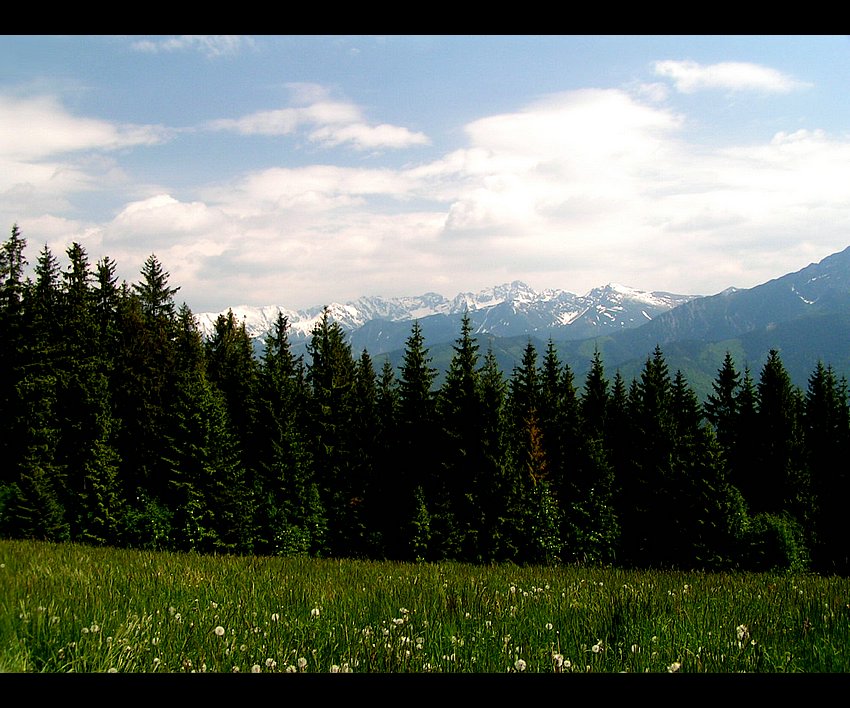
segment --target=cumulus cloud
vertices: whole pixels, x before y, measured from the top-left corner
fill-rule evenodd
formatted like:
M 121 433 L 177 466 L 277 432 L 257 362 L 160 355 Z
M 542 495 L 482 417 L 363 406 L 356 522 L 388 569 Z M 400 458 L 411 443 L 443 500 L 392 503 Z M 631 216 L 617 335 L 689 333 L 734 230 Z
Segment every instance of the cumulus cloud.
M 211 59 L 238 54 L 244 48 L 254 46 L 253 39 L 249 37 L 230 35 L 182 35 L 178 36 L 159 39 L 146 39 L 134 41 L 131 46 L 136 51 L 151 53 L 186 51 L 196 51 Z
M 127 188 L 129 178 L 117 161 L 119 152 L 126 148 L 157 145 L 169 140 L 172 133 L 163 127 L 113 123 L 71 114 L 56 97 L 45 95 L 23 97 L 16 95 L 0 95 L 0 216 L 10 221 L 45 223 L 43 217 L 73 211 L 73 196 L 96 191 L 104 195 Z
M 691 61 L 666 60 L 654 62 L 655 74 L 672 79 L 677 90 L 683 93 L 693 93 L 700 90 L 715 89 L 723 89 L 735 91 L 753 90 L 771 93 L 787 93 L 801 88 L 806 85 L 772 68 L 745 62 L 724 62 L 706 65 Z

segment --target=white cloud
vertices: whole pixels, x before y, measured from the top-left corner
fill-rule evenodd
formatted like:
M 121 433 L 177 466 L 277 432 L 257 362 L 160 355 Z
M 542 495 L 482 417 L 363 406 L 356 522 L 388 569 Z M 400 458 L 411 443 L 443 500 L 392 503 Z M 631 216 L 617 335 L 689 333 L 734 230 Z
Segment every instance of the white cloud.
M 369 150 L 385 148 L 398 149 L 419 145 L 425 145 L 430 142 L 426 135 L 402 127 L 385 124 L 369 125 L 365 120 L 359 107 L 352 103 L 330 100 L 326 88 L 312 84 L 290 84 L 294 102 L 301 105 L 295 107 L 256 112 L 236 119 L 219 119 L 206 123 L 207 129 L 233 131 L 243 135 L 262 135 L 273 136 L 288 135 L 303 127 L 309 129 L 308 140 L 330 147 L 348 144 L 359 150 Z
M 413 132 L 405 128 L 384 124 L 373 126 L 357 123 L 340 126 L 324 126 L 312 132 L 309 136 L 311 140 L 330 146 L 340 145 L 350 143 L 357 149 L 403 148 L 419 145 L 426 145 L 430 142 L 426 135 L 420 132 Z
M 716 146 L 688 143 L 684 117 L 665 106 L 663 93 L 582 90 L 553 95 L 512 112 L 484 117 L 465 126 L 466 145 L 424 164 L 369 169 L 323 164 L 257 170 L 209 185 L 186 197 L 168 186 L 138 194 L 143 188 L 135 184 L 113 220 L 97 226 L 80 222 L 30 222 L 51 231 L 79 234 L 92 255 L 111 255 L 133 278 L 149 253 L 154 250 L 197 312 L 241 304 L 277 304 L 299 308 L 368 294 L 401 295 L 437 290 L 448 295 L 518 278 L 540 288 L 559 287 L 581 293 L 610 279 L 635 287 L 708 294 L 730 285 L 750 287 L 845 247 L 850 229 L 850 143 L 844 138 L 795 126 L 753 144 Z M 322 87 L 299 84 L 292 107 L 249 115 L 217 127 L 249 134 L 283 134 L 304 129 L 305 136 L 367 149 L 405 143 L 414 134 L 392 126 L 369 125 L 356 105 L 332 100 Z M 37 200 L 41 213 L 55 213 L 70 190 L 87 188 L 118 165 L 71 163 L 49 158 L 55 154 L 116 144 L 114 125 L 83 121 L 80 134 L 59 140 L 44 154 L 34 147 L 21 149 L 22 157 L 0 156 L 0 194 Z M 48 114 L 58 128 L 77 123 L 54 103 Z
M 130 146 L 159 144 L 168 138 L 169 131 L 160 126 L 144 126 L 129 124 L 114 124 L 106 121 L 74 116 L 67 112 L 54 96 L 41 96 L 23 98 L 0 96 L 0 158 L 28 161 L 83 150 L 112 150 Z
M 184 51 L 196 51 L 211 59 L 238 54 L 243 48 L 255 46 L 253 40 L 249 37 L 230 35 L 182 35 L 161 39 L 150 39 L 138 40 L 132 43 L 132 48 L 140 52 L 153 53 Z
M 655 73 L 672 79 L 677 90 L 683 93 L 692 93 L 700 90 L 713 89 L 723 89 L 736 91 L 753 90 L 771 93 L 786 93 L 802 88 L 804 84 L 774 69 L 756 64 L 743 62 L 724 62 L 707 65 L 703 65 L 693 61 L 681 61 L 668 60 L 654 62 Z
M 292 133 L 298 125 L 299 117 L 297 109 L 283 109 L 257 112 L 237 119 L 220 119 L 208 122 L 207 128 L 214 130 L 227 130 L 236 132 L 243 135 L 286 135 Z

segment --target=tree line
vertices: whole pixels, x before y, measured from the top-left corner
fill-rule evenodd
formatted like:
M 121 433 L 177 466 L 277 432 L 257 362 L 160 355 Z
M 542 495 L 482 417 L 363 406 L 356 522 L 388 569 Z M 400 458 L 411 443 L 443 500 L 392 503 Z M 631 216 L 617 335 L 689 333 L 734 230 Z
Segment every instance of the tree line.
M 0 535 L 174 551 L 493 563 L 589 563 L 636 567 L 760 570 L 785 569 L 847 574 L 850 562 L 844 519 L 848 490 L 850 414 L 846 381 L 819 362 L 804 391 L 793 385 L 777 351 L 772 351 L 756 378 L 727 354 L 706 401 L 701 403 L 681 372 L 670 373 L 660 347 L 649 355 L 639 376 L 627 383 L 618 371 L 609 379 L 598 351 L 583 382 L 559 359 L 553 341 L 540 353 L 530 341 L 510 376 L 501 371 L 490 348 L 483 352 L 464 317 L 445 378 L 439 386 L 419 324 L 413 322 L 400 367 L 377 365 L 365 350 L 356 356 L 340 326 L 325 311 L 313 329 L 305 358 L 291 352 L 287 319 L 280 313 L 257 356 L 244 325 L 230 312 L 220 315 L 206 338 L 187 304 L 177 305 L 168 274 L 154 254 L 145 261 L 137 283 L 117 282 L 115 262 L 107 257 L 92 265 L 80 243 L 69 247 L 65 268 L 45 245 L 27 277 L 26 242 L 16 225 L 0 252 Z

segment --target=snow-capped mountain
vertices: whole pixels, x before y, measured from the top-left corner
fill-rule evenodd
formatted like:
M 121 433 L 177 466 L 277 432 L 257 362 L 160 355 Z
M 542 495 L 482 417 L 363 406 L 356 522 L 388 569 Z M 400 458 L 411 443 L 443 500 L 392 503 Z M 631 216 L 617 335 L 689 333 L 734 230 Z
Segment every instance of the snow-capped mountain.
M 583 296 L 557 289 L 548 289 L 538 293 L 520 280 L 475 292 L 461 293 L 450 299 L 436 293 L 397 298 L 365 297 L 343 304 L 335 303 L 328 305 L 329 316 L 348 332 L 356 350 L 366 349 L 374 355 L 402 347 L 414 320 L 421 321 L 428 344 L 454 340 L 458 336 L 460 319 L 467 312 L 477 335 L 506 336 L 533 334 L 561 340 L 572 340 L 640 326 L 662 313 L 691 300 L 694 296 L 642 291 L 613 283 L 593 289 Z M 272 326 L 279 312 L 288 318 L 290 342 L 295 346 L 308 340 L 323 311 L 322 305 L 303 310 L 290 310 L 282 306 L 261 307 L 240 306 L 231 308 L 238 321 L 244 321 L 249 336 L 260 340 Z M 205 335 L 209 335 L 220 312 L 198 314 L 200 326 Z

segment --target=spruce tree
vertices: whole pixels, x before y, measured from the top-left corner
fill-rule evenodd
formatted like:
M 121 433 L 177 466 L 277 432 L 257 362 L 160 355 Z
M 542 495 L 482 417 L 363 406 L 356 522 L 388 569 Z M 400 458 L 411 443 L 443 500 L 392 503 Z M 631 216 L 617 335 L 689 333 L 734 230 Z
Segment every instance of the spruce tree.
M 61 429 L 57 457 L 65 472 L 64 502 L 73 538 L 92 543 L 116 545 L 121 537 L 124 500 L 119 478 L 120 456 L 117 447 L 117 433 L 120 423 L 114 416 L 109 383 L 111 368 L 106 353 L 99 345 L 92 271 L 85 248 L 74 242 L 67 252 L 69 264 L 63 275 L 61 298 L 61 356 L 59 366 L 63 373 L 59 386 L 57 411 Z
M 260 365 L 258 384 L 258 489 L 259 551 L 275 555 L 302 555 L 319 553 L 326 545 L 326 522 L 313 475 L 307 432 L 308 394 L 302 359 L 294 356 L 290 348 L 287 318 L 279 312 L 275 323 L 266 336 L 265 346 Z
M 143 530 L 152 526 L 160 528 L 164 520 L 163 505 L 170 492 L 170 468 L 166 460 L 168 431 L 174 426 L 170 418 L 178 395 L 176 350 L 179 328 L 173 296 L 178 289 L 169 287 L 168 274 L 153 254 L 145 261 L 139 282 L 120 286 L 117 299 L 116 326 L 117 340 L 114 373 L 111 378 L 113 398 L 116 414 L 122 421 L 118 442 L 118 449 L 122 462 L 122 475 L 127 496 L 133 505 L 129 515 L 142 527 L 131 533 L 142 541 L 149 532 Z
M 759 449 L 759 464 L 751 472 L 756 478 L 750 503 L 754 511 L 763 511 L 771 513 L 790 512 L 799 519 L 808 498 L 809 488 L 802 455 L 802 433 L 801 424 L 802 398 L 799 391 L 792 383 L 789 375 L 782 362 L 778 351 L 771 350 L 763 367 L 757 387 L 758 401 L 757 426 Z
M 430 507 L 439 488 L 439 457 L 434 443 L 438 436 L 434 384 L 436 370 L 432 368 L 420 324 L 416 320 L 411 327 L 411 333 L 406 342 L 398 382 L 397 437 L 398 443 L 392 485 L 394 503 L 387 511 L 387 523 L 401 530 L 410 528 L 411 513 L 420 518 L 430 514 Z M 409 531 L 400 533 L 396 538 L 385 538 L 387 552 L 393 559 L 408 560 L 418 557 L 433 558 L 432 548 L 424 546 L 423 536 L 412 536 Z M 416 490 L 422 487 L 421 496 Z
M 367 500 L 367 511 L 371 553 L 375 557 L 394 557 L 400 552 L 397 547 L 398 528 L 393 525 L 398 515 L 391 512 L 398 502 L 398 496 L 403 488 L 398 469 L 402 449 L 398 437 L 398 419 L 399 397 L 396 376 L 392 365 L 387 358 L 383 363 L 378 381 L 376 398 L 378 421 L 378 446 L 375 463 L 375 484 Z
M 26 242 L 16 224 L 12 228 L 10 237 L 0 247 L 0 459 L 4 460 L 3 470 L 0 474 L 0 483 L 10 484 L 15 481 L 16 472 L 24 454 L 24 448 L 20 443 L 25 432 L 20 426 L 26 423 L 19 418 L 20 403 L 17 390 L 24 376 L 23 368 L 27 360 L 27 341 L 29 337 L 24 314 L 24 297 L 26 284 L 23 275 L 27 262 L 24 256 Z
M 460 335 L 454 345 L 454 354 L 437 399 L 437 410 L 441 428 L 441 478 L 432 510 L 431 527 L 441 548 L 439 552 L 441 556 L 461 560 L 480 561 L 482 522 L 479 499 L 482 488 L 487 481 L 480 476 L 485 473 L 484 432 L 484 402 L 481 396 L 478 367 L 478 344 L 472 336 L 469 316 L 466 312 L 462 319 Z
M 479 551 L 482 562 L 496 562 L 517 559 L 521 541 L 521 516 L 522 490 L 515 475 L 510 453 L 506 422 L 507 383 L 496 359 L 491 345 L 485 354 L 478 378 L 482 408 L 481 422 L 483 467 L 480 473 L 478 504 L 481 511 L 481 525 Z
M 308 348 L 307 380 L 311 391 L 310 416 L 312 432 L 312 454 L 320 497 L 327 515 L 328 533 L 328 552 L 334 556 L 345 556 L 350 554 L 347 524 L 348 518 L 348 486 L 350 482 L 352 465 L 355 365 L 350 345 L 339 323 L 332 321 L 326 307 L 314 328 Z
M 618 514 L 622 524 L 622 537 L 626 563 L 641 566 L 670 566 L 671 540 L 669 519 L 674 503 L 671 493 L 670 482 L 672 476 L 673 447 L 671 411 L 672 386 L 666 362 L 660 347 L 656 347 L 651 357 L 647 358 L 639 380 L 634 382 L 630 392 L 630 412 L 633 422 L 631 466 L 622 477 L 622 503 Z
M 846 382 L 838 380 L 832 368 L 819 362 L 809 378 L 805 399 L 804 420 L 805 447 L 807 455 L 807 465 L 811 475 L 813 504 L 811 509 L 810 532 L 813 567 L 816 571 L 828 574 L 846 574 L 850 569 L 850 553 L 847 549 L 846 538 L 845 506 L 850 490 L 850 477 L 844 462 L 850 454 L 850 410 L 848 406 Z

